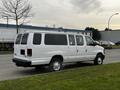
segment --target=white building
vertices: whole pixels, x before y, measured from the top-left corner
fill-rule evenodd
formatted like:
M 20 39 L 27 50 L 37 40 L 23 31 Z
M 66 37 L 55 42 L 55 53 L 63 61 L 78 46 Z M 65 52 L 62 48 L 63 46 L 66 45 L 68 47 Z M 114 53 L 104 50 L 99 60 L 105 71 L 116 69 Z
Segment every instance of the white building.
M 81 30 L 71 29 L 57 28 L 43 27 L 34 26 L 28 25 L 23 25 L 21 26 L 20 27 L 19 32 L 34 31 L 40 31 L 38 30 L 45 31 L 57 31 L 62 32 L 60 31 L 67 32 L 75 32 L 84 34 L 88 35 L 92 35 L 92 32 L 88 31 Z M 13 43 L 16 36 L 16 27 L 17 26 L 13 25 L 0 24 L 0 43 Z
M 102 37 L 100 38 L 103 40 L 107 41 L 111 41 L 115 43 L 119 41 L 120 41 L 120 30 L 113 30 L 111 31 L 100 31 Z

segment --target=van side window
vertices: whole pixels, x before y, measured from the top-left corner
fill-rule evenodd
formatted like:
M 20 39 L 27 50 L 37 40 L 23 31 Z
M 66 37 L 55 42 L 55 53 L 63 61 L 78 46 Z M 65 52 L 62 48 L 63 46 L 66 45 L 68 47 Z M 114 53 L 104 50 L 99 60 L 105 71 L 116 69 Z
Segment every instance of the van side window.
M 27 33 L 23 34 L 23 35 L 21 43 L 22 44 L 24 45 L 27 44 L 28 37 L 28 33 Z
M 69 39 L 69 45 L 75 45 L 75 40 L 74 35 L 68 35 Z
M 84 45 L 84 41 L 82 36 L 78 35 L 76 35 L 76 37 L 77 45 L 80 46 Z
M 38 45 L 42 44 L 41 43 L 41 34 L 39 33 L 34 33 L 33 40 L 33 44 Z
M 92 40 L 93 39 L 87 36 L 85 36 L 88 47 L 89 45 L 94 43 L 94 41 Z
M 20 44 L 21 38 L 22 38 L 22 34 L 19 34 L 16 39 L 15 44 Z
M 46 34 L 45 37 L 45 44 L 48 45 L 67 45 L 67 36 L 66 35 L 58 34 Z

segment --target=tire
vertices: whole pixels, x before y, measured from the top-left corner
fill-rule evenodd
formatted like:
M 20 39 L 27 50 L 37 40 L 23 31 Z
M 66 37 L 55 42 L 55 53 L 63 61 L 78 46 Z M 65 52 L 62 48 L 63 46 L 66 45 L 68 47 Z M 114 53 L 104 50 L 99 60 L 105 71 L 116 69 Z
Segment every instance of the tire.
M 53 58 L 49 65 L 49 71 L 52 71 L 50 72 L 55 71 L 59 71 L 63 68 L 62 63 L 63 63 L 62 60 L 61 60 L 58 58 Z
M 102 65 L 103 63 L 103 56 L 100 54 L 98 54 L 95 59 L 94 62 L 95 65 Z

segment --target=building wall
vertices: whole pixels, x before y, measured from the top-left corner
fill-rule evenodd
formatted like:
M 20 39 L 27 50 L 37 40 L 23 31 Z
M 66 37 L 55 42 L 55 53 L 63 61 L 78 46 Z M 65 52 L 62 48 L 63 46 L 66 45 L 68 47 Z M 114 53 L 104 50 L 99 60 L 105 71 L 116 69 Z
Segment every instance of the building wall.
M 13 48 L 15 37 L 17 36 L 16 31 L 16 25 L 12 25 L 0 24 L 0 51 L 12 51 L 15 49 Z M 57 28 L 43 27 L 34 26 L 26 25 L 22 25 L 24 26 L 20 26 L 19 33 L 24 33 L 30 31 L 28 32 L 41 31 L 45 31 L 49 32 L 49 31 L 64 32 L 79 33 L 87 35 L 92 36 L 92 32 L 81 30 L 71 29 Z
M 8 43 L 10 42 L 13 43 L 17 34 L 16 34 L 16 29 L 13 28 L 0 28 L 0 42 L 4 42 L 5 43 L 5 42 L 8 42 Z M 21 29 L 19 30 L 19 33 L 24 33 L 24 32 L 31 31 L 32 32 L 32 31 L 40 31 L 40 30 L 35 30 L 35 29 Z M 42 30 L 41 30 L 42 31 Z
M 13 42 L 15 37 L 16 37 L 16 30 L 14 29 L 8 28 L 10 29 L 6 28 L 0 28 L 0 42 Z
M 115 30 L 111 31 L 102 31 L 100 32 L 102 37 L 100 38 L 103 40 L 107 41 L 111 41 L 115 43 L 119 41 L 120 41 L 120 30 Z
M 2 28 L 1 26 L 0 28 L 0 42 L 4 43 L 2 42 L 7 43 L 7 42 L 10 43 L 8 42 L 13 43 L 14 42 L 16 35 L 16 29 L 15 28 L 11 28 L 7 27 L 9 28 L 6 27 Z M 21 28 L 19 31 L 19 33 L 23 33 L 29 31 L 31 32 L 36 31 L 49 31 L 49 30 L 45 30 L 41 29 L 38 30 L 34 29 L 27 29 Z M 89 35 L 89 36 L 93 34 L 91 32 L 87 32 L 81 31 L 81 34 Z M 73 33 L 72 30 L 71 33 Z M 50 30 L 51 31 L 52 31 L 52 29 Z M 56 29 L 56 31 L 57 31 L 57 30 Z M 76 33 L 76 32 L 75 31 L 75 33 Z

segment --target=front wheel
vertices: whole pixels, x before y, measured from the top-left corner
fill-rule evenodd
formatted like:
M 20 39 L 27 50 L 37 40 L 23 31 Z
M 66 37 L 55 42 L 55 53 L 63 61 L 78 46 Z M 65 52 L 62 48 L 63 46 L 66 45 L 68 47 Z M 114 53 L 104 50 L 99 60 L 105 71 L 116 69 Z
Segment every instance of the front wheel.
M 49 65 L 49 71 L 59 71 L 63 68 L 62 63 L 62 61 L 58 58 L 53 58 Z
M 103 64 L 103 57 L 100 53 L 99 55 L 97 55 L 94 61 L 95 66 L 96 65 L 100 65 Z

